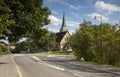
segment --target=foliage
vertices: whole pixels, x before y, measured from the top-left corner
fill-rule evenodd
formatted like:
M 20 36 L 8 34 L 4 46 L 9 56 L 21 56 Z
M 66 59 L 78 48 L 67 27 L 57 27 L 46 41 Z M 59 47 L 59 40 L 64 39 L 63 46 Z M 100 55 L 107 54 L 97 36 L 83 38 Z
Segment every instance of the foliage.
M 46 35 L 48 34 L 48 31 L 47 30 L 42 27 L 46 25 L 48 25 L 50 23 L 50 19 L 49 21 L 48 17 L 50 14 L 51 13 L 49 8 L 45 6 L 43 8 L 43 0 L 0 0 L 0 38 L 3 38 L 3 34 L 5 37 L 8 36 L 8 40 L 13 43 L 14 42 L 16 43 L 20 38 L 25 37 L 32 39 L 34 45 L 36 45 L 38 47 L 44 47 L 46 43 L 46 37 L 47 39 Z
M 49 21 L 48 17 L 50 14 L 51 13 L 48 7 L 44 6 L 43 8 L 43 0 L 4 0 L 4 2 L 10 11 L 6 14 L 8 14 L 8 18 L 9 18 L 15 22 L 14 24 L 10 24 L 12 25 L 7 27 L 7 28 L 9 31 L 10 32 L 6 32 L 5 35 L 8 36 L 9 41 L 12 42 L 17 42 L 20 38 L 25 37 L 31 38 L 34 42 L 35 43 L 37 44 L 35 45 L 43 46 L 44 42 L 44 39 L 47 33 L 47 30 L 42 27 L 46 25 L 48 25 L 50 23 L 50 19 Z M 6 8 L 5 10 L 7 10 Z
M 7 31 L 8 33 L 8 28 L 6 27 L 8 27 L 15 22 L 13 21 L 15 20 L 10 19 L 10 15 L 9 14 L 11 10 L 10 9 L 4 1 L 5 0 L 0 0 L 0 37 L 2 37 L 2 35 L 6 33 Z
M 29 52 L 35 52 L 37 49 L 36 45 L 35 45 L 31 39 L 27 39 L 26 41 L 20 42 L 15 45 L 15 49 L 11 52 L 14 53 L 27 53 L 29 48 Z
M 75 50 L 75 54 L 79 60 L 80 59 L 83 57 L 86 61 L 92 61 L 94 62 L 106 64 L 119 65 L 120 61 L 120 41 L 119 43 L 120 39 L 120 28 L 119 30 L 116 26 L 112 26 L 108 24 L 93 25 L 89 22 L 84 21 L 81 25 L 80 23 L 80 28 L 75 32 L 76 33 L 72 35 L 70 39 L 70 44 L 73 50 L 74 52 Z
M 46 55 L 70 55 L 74 52 L 72 51 L 63 52 L 59 51 L 50 51 L 48 52 L 41 52 L 41 54 Z
M 0 46 L 0 55 L 3 55 L 8 54 L 8 47 L 2 46 Z
M 48 39 L 48 44 L 50 48 L 51 51 L 55 46 L 56 44 L 56 34 L 52 32 L 49 32 L 49 35 L 46 37 L 48 37 L 47 41 Z
M 41 36 L 41 39 L 37 38 L 39 39 L 37 39 L 35 44 L 38 44 L 38 49 L 41 48 L 39 49 L 47 50 L 51 50 L 55 47 L 56 43 L 56 34 L 52 32 L 46 32 L 48 33 L 44 36 L 39 35 Z M 39 43 L 40 41 L 40 45 Z M 41 45 L 41 43 L 42 43 L 42 44 Z
M 55 44 L 56 46 L 56 40 L 55 42 L 56 38 L 56 37 L 55 33 L 51 32 L 48 32 L 48 34 L 46 34 L 46 36 L 39 35 L 39 32 L 38 35 L 41 36 L 40 38 L 36 39 L 32 38 L 34 39 L 28 38 L 26 39 L 28 40 L 21 42 L 20 42 L 15 45 L 16 47 L 14 51 L 13 49 L 13 53 L 18 53 L 25 52 L 25 54 L 28 50 L 29 48 L 30 50 L 30 52 L 37 52 L 41 49 L 44 50 L 48 50 L 48 46 L 50 51 L 53 47 L 54 49 Z

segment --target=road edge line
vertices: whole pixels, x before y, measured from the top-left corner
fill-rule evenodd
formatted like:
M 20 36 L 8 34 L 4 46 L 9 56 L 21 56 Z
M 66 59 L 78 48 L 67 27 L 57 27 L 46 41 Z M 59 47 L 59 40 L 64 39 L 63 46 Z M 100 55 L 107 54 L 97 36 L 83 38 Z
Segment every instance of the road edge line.
M 78 77 L 84 77 L 78 74 L 74 73 L 73 75 L 77 76 Z
M 15 65 L 19 75 L 19 77 L 22 77 L 22 75 L 15 61 L 13 56 L 12 55 L 12 59 L 14 63 L 14 65 Z
M 31 57 L 34 61 L 41 62 L 41 60 L 35 56 L 31 56 Z
M 57 66 L 49 64 L 41 60 L 35 56 L 31 56 L 32 59 L 38 62 L 42 62 L 40 64 L 51 67 L 52 68 L 63 71 L 66 69 L 62 68 L 61 68 Z

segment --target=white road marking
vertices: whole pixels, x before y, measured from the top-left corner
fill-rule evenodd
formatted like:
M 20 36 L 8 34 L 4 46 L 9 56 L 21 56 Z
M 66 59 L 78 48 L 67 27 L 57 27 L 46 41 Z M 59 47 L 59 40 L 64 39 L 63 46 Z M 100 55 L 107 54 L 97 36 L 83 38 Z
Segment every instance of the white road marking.
M 55 57 L 55 55 L 47 55 L 47 57 Z
M 35 60 L 40 62 L 41 60 L 35 56 L 31 56 L 31 58 Z
M 15 61 L 13 57 L 12 58 L 12 59 L 15 65 L 19 75 L 19 77 L 22 77 L 22 75 Z
M 80 77 L 84 77 L 80 75 L 75 73 L 74 75 Z
M 13 54 L 13 56 L 25 56 L 25 54 Z
M 37 61 L 39 61 L 40 64 L 54 68 L 59 70 L 64 71 L 65 69 L 64 68 L 60 68 L 59 66 L 52 65 L 45 62 L 41 60 L 35 56 L 32 56 L 30 57 Z
M 32 56 L 30 57 L 39 62 L 39 64 L 43 64 L 42 65 L 54 68 L 58 70 L 65 71 L 65 69 L 58 66 L 49 64 L 46 62 L 41 60 L 37 57 L 36 56 Z M 78 74 L 74 73 L 75 76 L 80 77 L 84 77 Z
M 9 77 L 9 73 L 10 65 L 11 64 L 8 64 L 7 73 L 7 77 Z M 10 63 L 10 57 L 9 59 L 9 63 Z
M 62 68 L 61 68 L 58 66 L 47 64 L 47 66 L 57 69 L 63 71 L 66 69 Z

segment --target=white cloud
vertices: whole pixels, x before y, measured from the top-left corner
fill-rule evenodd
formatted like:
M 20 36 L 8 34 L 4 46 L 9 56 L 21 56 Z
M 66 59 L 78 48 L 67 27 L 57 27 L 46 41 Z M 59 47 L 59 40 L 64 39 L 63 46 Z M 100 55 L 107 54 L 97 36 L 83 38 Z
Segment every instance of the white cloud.
M 48 0 L 48 1 L 61 4 L 64 5 L 65 5 L 73 9 L 78 10 L 82 7 L 79 6 L 75 6 L 70 4 L 66 2 L 64 1 L 66 0 Z
M 69 5 L 69 7 L 73 9 L 78 10 L 82 7 L 78 6 Z
M 47 0 L 50 2 L 62 4 L 67 5 L 69 4 L 63 0 Z
M 72 14 L 76 17 L 78 17 L 80 16 L 76 13 L 74 13 Z
M 107 12 L 110 14 L 114 12 L 120 12 L 120 6 L 118 6 L 114 4 L 106 3 L 103 1 L 97 1 L 95 4 L 95 6 L 98 11 Z
M 50 15 L 49 18 L 51 20 L 51 24 L 55 26 L 58 26 L 62 24 L 62 20 L 52 15 Z M 74 26 L 79 26 L 79 23 L 74 21 L 66 21 L 66 25 L 69 26 L 76 27 Z
M 27 38 L 23 37 L 25 38 L 20 38 L 18 42 L 22 42 L 27 40 Z
M 75 27 L 79 26 L 80 23 L 72 21 L 67 21 L 66 24 L 68 26 Z
M 52 15 L 50 15 L 49 18 L 51 20 L 51 24 L 55 26 L 56 26 L 60 25 L 62 21 L 58 18 Z
M 61 27 L 62 23 L 62 19 L 60 19 L 52 15 L 50 15 L 49 18 L 51 20 L 51 24 L 50 24 L 48 29 L 51 31 L 56 32 L 58 32 L 60 27 Z M 71 21 L 66 21 L 67 28 L 69 29 L 70 33 L 76 32 L 75 31 L 75 29 L 78 28 L 80 23 L 79 22 Z M 54 25 L 54 26 L 53 27 L 53 25 Z
M 59 32 L 59 29 L 51 28 L 49 28 L 49 31 L 56 32 L 54 33 Z
M 59 0 L 49 0 L 48 1 L 56 3 L 61 1 Z
M 54 10 L 52 10 L 52 13 L 56 15 L 59 13 Z
M 75 18 L 80 18 L 80 15 L 76 13 L 73 13 L 73 16 L 77 17 Z
M 94 19 L 96 15 L 96 20 L 101 21 L 102 18 L 102 22 L 108 22 L 109 20 L 109 18 L 96 12 L 95 13 L 89 14 L 87 16 L 92 18 L 93 19 Z

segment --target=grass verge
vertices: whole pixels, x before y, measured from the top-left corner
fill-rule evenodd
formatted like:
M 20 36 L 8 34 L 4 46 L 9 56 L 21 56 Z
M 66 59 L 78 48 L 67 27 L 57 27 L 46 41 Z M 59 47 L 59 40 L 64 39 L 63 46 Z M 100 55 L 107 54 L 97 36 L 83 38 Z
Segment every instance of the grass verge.
M 48 52 L 40 52 L 41 54 L 46 55 L 70 55 L 74 52 L 70 51 L 50 51 Z

